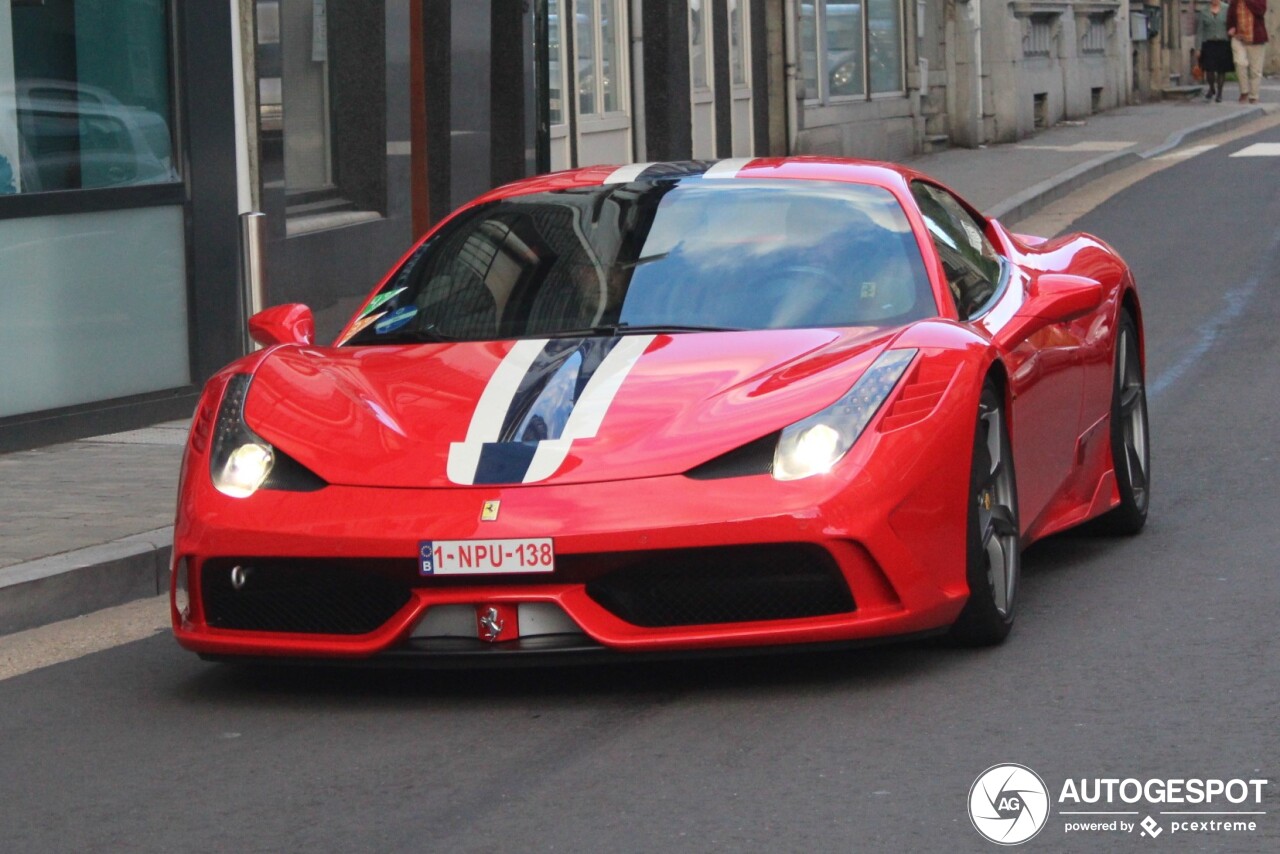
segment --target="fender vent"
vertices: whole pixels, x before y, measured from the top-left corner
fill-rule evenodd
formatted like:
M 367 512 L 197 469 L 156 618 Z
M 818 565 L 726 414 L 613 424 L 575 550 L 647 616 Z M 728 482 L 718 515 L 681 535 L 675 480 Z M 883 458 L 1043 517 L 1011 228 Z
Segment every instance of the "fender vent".
M 955 366 L 939 366 L 921 362 L 915 369 L 886 412 L 879 425 L 880 432 L 889 432 L 919 422 L 930 415 L 944 396 L 956 373 Z

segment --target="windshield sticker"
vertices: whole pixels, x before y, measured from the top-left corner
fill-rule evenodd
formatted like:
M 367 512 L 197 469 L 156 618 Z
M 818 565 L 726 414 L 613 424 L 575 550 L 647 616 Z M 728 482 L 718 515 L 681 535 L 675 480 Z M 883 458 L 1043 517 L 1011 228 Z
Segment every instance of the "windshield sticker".
M 385 311 L 380 313 L 360 318 L 353 324 L 349 331 L 336 342 L 335 346 L 341 346 L 345 344 L 356 335 L 385 315 Z
M 386 334 L 402 328 L 414 318 L 418 312 L 418 307 L 410 305 L 404 306 L 389 313 L 376 323 L 374 327 L 376 333 L 380 335 Z
M 361 313 L 361 317 L 369 315 L 379 307 L 388 301 L 394 298 L 406 290 L 406 287 L 399 287 L 374 297 Z

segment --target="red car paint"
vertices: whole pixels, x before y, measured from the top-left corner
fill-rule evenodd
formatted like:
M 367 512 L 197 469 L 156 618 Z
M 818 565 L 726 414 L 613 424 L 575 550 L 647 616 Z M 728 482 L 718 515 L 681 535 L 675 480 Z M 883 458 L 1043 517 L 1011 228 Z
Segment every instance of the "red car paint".
M 508 622 L 518 603 L 555 602 L 593 643 L 617 651 L 674 651 L 859 640 L 942 629 L 956 619 L 968 596 L 964 553 L 974 417 L 983 380 L 993 369 L 1007 376 L 1008 422 L 1016 461 L 1022 545 L 1102 514 L 1118 503 L 1109 429 L 1117 319 L 1123 304 L 1139 312 L 1133 279 L 1118 255 L 1094 237 L 1074 235 L 1047 241 L 1011 233 L 986 220 L 987 236 L 1012 266 L 1008 287 L 993 308 L 973 323 L 960 321 L 940 261 L 909 191 L 909 181 L 927 179 L 901 166 L 806 157 L 755 160 L 737 172 L 740 177 L 872 184 L 890 190 L 906 211 L 930 275 L 938 316 L 897 328 L 817 328 L 656 335 L 617 392 L 596 437 L 575 440 L 563 464 L 543 482 L 494 486 L 458 486 L 446 474 L 447 449 L 464 438 L 477 400 L 513 341 L 347 347 L 283 344 L 243 358 L 209 381 L 184 458 L 175 533 L 174 568 L 184 567 L 192 594 L 188 611 L 172 610 L 176 638 L 187 649 L 214 655 L 363 658 L 402 647 L 430 608 L 444 605 L 497 606 Z M 217 628 L 206 621 L 199 580 L 208 560 L 227 557 L 411 559 L 424 539 L 553 537 L 558 562 L 574 556 L 775 543 L 814 543 L 833 558 L 858 607 L 851 614 L 654 628 L 629 624 L 588 596 L 581 579 L 477 578 L 446 584 L 420 579 L 405 604 L 374 631 L 350 635 Z M 918 358 L 851 450 L 828 475 L 779 482 L 767 473 L 698 481 L 684 472 L 832 404 L 887 347 L 919 349 Z M 254 374 L 243 418 L 254 432 L 330 484 L 311 493 L 261 489 L 245 500 L 222 495 L 211 484 L 208 437 L 229 376 Z M 1038 296 L 1041 275 L 1081 275 L 1102 284 L 1099 308 L 1073 321 L 1044 326 L 1021 340 L 1003 340 L 1002 329 Z M 525 193 L 600 185 L 614 167 L 590 168 L 531 179 L 493 191 L 472 205 Z M 500 501 L 500 518 L 481 522 L 483 504 Z

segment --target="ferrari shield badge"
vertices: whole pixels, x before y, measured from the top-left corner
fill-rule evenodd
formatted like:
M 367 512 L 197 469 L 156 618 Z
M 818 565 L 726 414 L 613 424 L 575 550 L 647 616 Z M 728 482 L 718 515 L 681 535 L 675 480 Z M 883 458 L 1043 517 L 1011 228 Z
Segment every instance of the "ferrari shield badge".
M 496 521 L 498 517 L 500 506 L 500 501 L 496 500 L 490 500 L 484 502 L 481 515 L 481 521 Z

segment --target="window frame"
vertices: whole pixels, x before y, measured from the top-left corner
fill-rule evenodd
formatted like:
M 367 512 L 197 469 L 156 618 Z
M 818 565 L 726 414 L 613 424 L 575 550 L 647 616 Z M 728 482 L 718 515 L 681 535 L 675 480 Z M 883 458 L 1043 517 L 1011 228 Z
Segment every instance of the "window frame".
M 588 32 L 578 25 L 577 0 L 570 0 L 573 11 L 574 43 L 573 70 L 572 80 L 575 116 L 580 124 L 595 125 L 630 116 L 630 74 L 628 65 L 629 23 L 626 4 L 621 0 L 586 0 L 592 7 L 592 18 Z M 607 6 L 611 11 L 615 40 L 613 61 L 618 68 L 614 85 L 615 109 L 605 110 L 605 95 L 602 84 L 602 74 L 594 74 L 592 95 L 595 109 L 588 111 L 581 109 L 580 72 L 579 63 L 581 39 L 589 36 L 593 52 L 592 59 L 598 70 L 603 68 L 604 29 L 602 12 Z
M 861 94 L 833 95 L 830 91 L 831 70 L 828 66 L 828 10 L 831 0 L 812 0 L 814 11 L 814 40 L 817 93 L 810 93 L 804 77 L 803 58 L 804 44 L 802 39 L 803 3 L 796 6 L 795 34 L 797 53 L 800 57 L 799 68 L 800 83 L 805 89 L 803 101 L 806 107 L 837 106 L 906 96 L 906 50 L 907 42 L 905 0 L 894 0 L 897 16 L 899 78 L 901 85 L 898 89 L 879 92 L 873 91 L 871 83 L 871 32 L 866 0 L 859 0 L 861 24 L 861 56 L 862 90 Z

